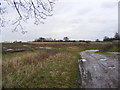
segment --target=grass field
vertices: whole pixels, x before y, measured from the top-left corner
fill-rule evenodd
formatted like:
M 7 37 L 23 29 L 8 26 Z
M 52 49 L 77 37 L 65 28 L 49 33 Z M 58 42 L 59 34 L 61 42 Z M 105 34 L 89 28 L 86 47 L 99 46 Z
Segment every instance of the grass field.
M 17 87 L 15 88 L 21 87 L 25 87 L 36 88 L 40 87 L 40 88 L 62 87 L 72 87 L 73 83 L 72 81 L 75 81 L 77 78 L 77 61 L 78 57 L 68 52 L 63 51 L 49 50 L 43 50 L 39 51 L 36 51 L 32 53 L 29 53 L 25 55 L 18 57 L 12 58 L 9 60 L 7 60 L 3 61 L 3 86 L 6 87 Z
M 3 87 L 8 88 L 12 88 L 17 87 L 15 88 L 21 87 L 38 88 L 52 88 L 54 87 L 59 88 L 76 87 L 80 87 L 78 79 L 78 65 L 79 53 L 77 53 L 76 48 L 76 47 L 72 49 L 71 50 L 70 52 L 69 49 L 65 48 L 55 48 L 51 50 L 41 49 L 39 50 L 22 52 L 12 53 L 3 54 Z
M 80 84 L 79 76 L 78 65 L 78 61 L 80 58 L 79 52 L 89 49 L 98 49 L 102 51 L 102 52 L 113 51 L 117 51 L 118 48 L 116 46 L 109 42 L 107 43 L 95 42 L 89 43 L 71 42 L 73 43 L 67 42 L 57 42 L 53 43 L 47 42 L 38 43 L 32 42 L 28 42 L 30 43 L 4 43 L 3 46 L 3 52 L 7 52 L 2 55 L 3 69 L 3 87 L 6 88 L 80 88 L 81 82 Z M 24 52 L 14 52 L 10 53 L 5 50 L 10 49 L 14 50 L 19 49 L 24 49 Z M 53 47 L 51 48 L 42 48 L 40 47 Z

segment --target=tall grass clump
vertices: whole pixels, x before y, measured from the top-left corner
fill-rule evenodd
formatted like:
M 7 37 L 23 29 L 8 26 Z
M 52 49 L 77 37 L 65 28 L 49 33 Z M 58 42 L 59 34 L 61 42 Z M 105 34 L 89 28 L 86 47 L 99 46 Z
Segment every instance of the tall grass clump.
M 76 55 L 66 51 L 48 50 L 41 50 L 43 51 L 39 51 L 31 53 L 26 54 L 21 56 L 17 56 L 17 57 L 6 60 L 3 60 L 3 87 L 6 88 L 65 88 L 74 87 L 74 84 L 76 84 L 75 80 L 77 79 L 78 70 L 77 69 L 77 64 L 78 56 L 76 56 Z

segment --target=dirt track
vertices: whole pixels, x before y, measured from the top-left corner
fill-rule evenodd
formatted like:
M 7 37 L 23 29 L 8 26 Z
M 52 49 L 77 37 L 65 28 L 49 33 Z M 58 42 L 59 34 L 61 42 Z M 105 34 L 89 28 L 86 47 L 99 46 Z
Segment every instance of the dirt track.
M 118 86 L 118 55 L 108 54 L 103 54 L 95 53 L 95 51 L 93 50 L 87 50 L 80 53 L 81 57 L 82 55 L 82 60 L 81 58 L 79 66 L 81 74 L 82 88 L 117 88 Z

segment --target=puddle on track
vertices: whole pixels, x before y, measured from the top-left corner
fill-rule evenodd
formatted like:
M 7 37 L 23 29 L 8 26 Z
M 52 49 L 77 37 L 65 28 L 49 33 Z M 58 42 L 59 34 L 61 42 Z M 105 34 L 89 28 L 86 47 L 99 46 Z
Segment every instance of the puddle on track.
M 46 49 L 52 49 L 52 47 L 37 47 L 35 48 Z
M 103 61 L 106 61 L 108 59 L 103 58 L 99 60 Z
M 117 67 L 107 67 L 110 69 L 115 69 Z
M 81 59 L 82 62 L 86 62 L 88 60 L 84 59 Z
M 87 51 L 96 52 L 100 50 L 98 50 L 85 50 Z

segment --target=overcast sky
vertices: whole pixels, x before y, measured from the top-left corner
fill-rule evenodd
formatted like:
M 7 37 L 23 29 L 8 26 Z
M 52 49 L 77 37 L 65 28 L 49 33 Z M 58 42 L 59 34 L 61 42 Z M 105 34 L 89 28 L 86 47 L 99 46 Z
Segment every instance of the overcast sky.
M 37 26 L 33 24 L 32 20 L 25 24 L 24 25 L 25 30 L 29 31 L 25 34 L 22 34 L 20 30 L 17 32 L 12 32 L 13 25 L 8 25 L 5 27 L 1 29 L 3 29 L 1 33 L 2 35 L 2 41 L 13 41 L 18 40 L 27 41 L 31 41 L 37 38 L 41 37 L 61 39 L 66 36 L 70 38 L 68 39 L 85 40 L 96 40 L 97 38 L 101 40 L 106 36 L 113 37 L 116 31 L 117 33 L 118 31 L 118 0 L 58 0 L 55 5 L 53 14 L 54 13 L 52 17 L 48 17 L 44 22 L 45 22 L 45 24 L 41 24 Z M 8 14 L 9 18 L 15 19 L 15 15 L 14 12 L 12 12 Z

